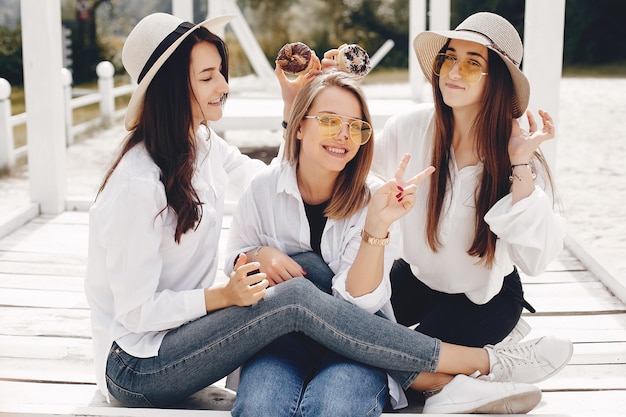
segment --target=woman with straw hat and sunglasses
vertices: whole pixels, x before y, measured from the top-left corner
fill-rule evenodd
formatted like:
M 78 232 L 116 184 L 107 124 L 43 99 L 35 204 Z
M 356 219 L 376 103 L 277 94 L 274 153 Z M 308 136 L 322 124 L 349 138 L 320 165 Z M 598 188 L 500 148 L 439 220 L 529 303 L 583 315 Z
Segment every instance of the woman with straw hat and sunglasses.
M 440 412 L 487 410 L 494 412 L 528 412 L 540 401 L 541 391 L 529 384 L 505 381 L 539 381 L 557 372 L 564 364 L 544 355 L 545 349 L 514 346 L 543 367 L 529 379 L 525 367 L 510 363 L 511 347 L 472 348 L 449 344 L 413 331 L 317 290 L 312 283 L 300 277 L 270 288 L 264 272 L 253 273 L 260 265 L 241 253 L 228 280 L 224 285 L 214 285 L 226 187 L 245 184 L 264 165 L 249 159 L 214 133 L 208 124 L 222 117 L 222 106 L 228 91 L 228 55 L 222 39 L 213 34 L 231 19 L 223 16 L 195 25 L 161 12 L 144 17 L 129 34 L 122 52 L 124 67 L 138 84 L 129 104 L 125 121 L 129 134 L 101 187 L 89 215 L 89 248 L 85 289 L 90 308 L 97 385 L 104 395 L 130 407 L 171 407 L 197 391 L 226 376 L 264 346 L 281 336 L 297 330 L 344 356 L 385 370 L 407 389 L 421 372 L 439 372 L 446 385 L 441 393 L 432 397 L 431 408 Z M 493 374 L 495 382 L 468 377 L 477 370 L 483 374 Z M 551 341 L 544 339 L 538 346 L 549 346 Z
M 520 317 L 523 307 L 535 311 L 524 299 L 518 269 L 529 275 L 540 275 L 561 250 L 565 231 L 564 220 L 554 210 L 554 191 L 549 169 L 539 149 L 541 143 L 555 137 L 554 122 L 547 112 L 539 110 L 540 126 L 527 108 L 530 92 L 529 82 L 519 68 L 523 52 L 521 40 L 515 28 L 504 18 L 493 13 L 482 12 L 469 16 L 453 31 L 426 31 L 417 35 L 413 44 L 422 72 L 432 85 L 434 104 L 421 105 L 416 111 L 391 118 L 385 125 L 382 139 L 376 143 L 373 171 L 385 177 L 394 171 L 393 161 L 406 152 L 412 155 L 406 174 L 420 171 L 431 164 L 438 170 L 417 191 L 415 209 L 400 220 L 404 251 L 391 269 L 392 303 L 398 322 L 410 326 L 418 323 L 416 330 L 452 343 L 476 346 L 521 340 L 531 329 Z M 523 133 L 517 120 L 526 114 L 531 133 Z M 559 348 L 571 356 L 572 344 L 565 340 Z

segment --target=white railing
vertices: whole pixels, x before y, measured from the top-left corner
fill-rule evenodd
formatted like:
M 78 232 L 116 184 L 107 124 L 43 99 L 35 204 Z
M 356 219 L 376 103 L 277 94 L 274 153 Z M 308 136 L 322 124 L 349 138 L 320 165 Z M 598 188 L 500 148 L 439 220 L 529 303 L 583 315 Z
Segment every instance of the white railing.
M 111 127 L 115 120 L 123 116 L 126 109 L 115 110 L 115 98 L 133 93 L 137 85 L 133 83 L 114 87 L 114 67 L 109 61 L 102 61 L 95 67 L 98 78 L 98 91 L 72 99 L 72 75 L 66 68 L 62 69 L 62 79 L 65 98 L 64 102 L 65 108 L 65 133 L 67 146 L 73 145 L 75 137 L 91 129 L 99 127 Z M 11 103 L 10 99 L 11 87 L 7 80 L 0 78 L 0 171 L 11 171 L 14 167 L 17 160 L 27 157 L 28 144 L 15 148 L 14 127 L 27 124 L 27 113 L 11 115 Z M 99 104 L 99 112 L 97 117 L 74 126 L 73 117 L 73 110 L 94 104 Z

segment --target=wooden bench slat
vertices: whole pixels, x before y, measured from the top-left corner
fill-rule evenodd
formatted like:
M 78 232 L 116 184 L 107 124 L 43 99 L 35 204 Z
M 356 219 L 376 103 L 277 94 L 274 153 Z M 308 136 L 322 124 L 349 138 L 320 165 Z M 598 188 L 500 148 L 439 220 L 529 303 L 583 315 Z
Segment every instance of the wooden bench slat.
M 537 310 L 537 314 L 571 314 L 600 313 L 609 313 L 626 312 L 626 306 L 622 302 L 609 292 L 603 284 L 596 281 L 597 282 L 580 282 L 533 285 L 529 285 L 525 286 L 525 299 Z
M 20 262 L 8 262 L 0 261 L 0 273 L 19 274 L 50 275 L 49 276 L 67 275 L 70 276 L 85 277 L 86 268 L 85 265 L 59 264 L 26 263 Z
M 86 361 L 93 361 L 92 339 L 65 337 L 16 336 L 0 335 L 0 357 L 9 359 L 10 358 L 30 359 L 35 358 L 73 361 L 71 360 Z M 0 368 L 0 375 L 3 373 Z
M 90 317 L 90 312 L 86 309 L 69 309 L 57 308 L 53 309 L 39 308 L 9 307 L 4 307 L 0 306 L 0 316 L 2 319 L 2 325 L 0 332 L 7 335 L 40 336 L 50 336 L 91 338 Z
M 54 253 L 54 254 L 42 252 L 32 252 L 4 251 L 0 251 L 0 262 L 15 262 L 53 264 L 68 264 L 85 266 L 86 257 L 70 253 Z
M 60 275 L 17 274 L 5 273 L 0 273 L 0 288 L 22 289 L 43 290 L 65 291 L 74 292 L 84 292 L 84 276 Z
M 542 390 L 563 391 L 595 389 L 593 390 L 607 390 L 609 389 L 626 390 L 626 364 L 607 364 L 595 365 L 583 364 L 581 365 L 571 364 L 566 366 L 563 370 L 556 375 L 548 379 L 537 384 Z
M 0 305 L 7 306 L 33 307 L 56 308 L 79 309 L 89 309 L 84 293 L 69 291 L 38 290 L 26 289 L 22 289 L 0 288 Z
M 32 358 L 28 359 L 10 358 L 4 358 L 0 357 L 0 379 L 7 380 L 42 382 L 50 382 L 66 384 L 95 384 L 95 373 L 92 361 L 50 359 Z

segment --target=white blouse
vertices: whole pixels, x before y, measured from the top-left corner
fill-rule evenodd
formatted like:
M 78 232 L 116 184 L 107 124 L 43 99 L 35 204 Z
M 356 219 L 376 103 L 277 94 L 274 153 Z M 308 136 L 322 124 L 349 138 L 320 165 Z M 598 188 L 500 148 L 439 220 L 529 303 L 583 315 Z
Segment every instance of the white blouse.
M 285 161 L 271 165 L 261 173 L 256 176 L 242 196 L 233 218 L 229 232 L 224 271 L 227 275 L 233 270 L 235 259 L 239 254 L 261 246 L 271 246 L 289 255 L 311 250 L 309 225 L 301 195 L 297 183 L 295 167 Z M 322 235 L 320 247 L 322 257 L 334 274 L 332 282 L 332 292 L 334 296 L 347 301 L 371 313 L 381 310 L 391 320 L 396 322 L 390 302 L 391 290 L 389 272 L 399 249 L 398 229 L 395 224 L 390 227 L 390 244 L 385 248 L 383 277 L 378 287 L 370 293 L 354 298 L 346 289 L 347 275 L 358 252 L 362 240 L 360 234 L 365 222 L 367 205 L 358 212 L 349 218 L 338 220 L 328 219 Z M 400 387 L 393 379 L 389 378 L 389 387 L 393 406 L 400 408 L 406 406 L 406 400 Z M 383 183 L 371 176 L 367 181 L 372 193 Z
M 418 190 L 416 203 L 411 212 L 399 220 L 402 233 L 402 258 L 410 264 L 413 274 L 434 290 L 453 294 L 463 293 L 476 304 L 485 304 L 501 290 L 504 277 L 513 271 L 514 263 L 523 272 L 529 275 L 540 275 L 562 249 L 565 232 L 565 223 L 563 218 L 554 212 L 551 199 L 544 190 L 546 186 L 545 175 L 540 166 L 536 166 L 538 176 L 535 189 L 531 195 L 513 205 L 510 193 L 495 204 L 485 216 L 485 220 L 498 238 L 493 268 L 487 268 L 474 257 L 467 254 L 474 236 L 474 192 L 483 168 L 482 163 L 459 170 L 454 161 L 451 170 L 452 180 L 445 195 L 439 235 L 442 246 L 436 253 L 431 250 L 425 238 L 426 217 L 429 179 L 422 183 Z M 426 102 L 413 112 L 392 117 L 386 122 L 382 138 L 376 142 L 372 171 L 384 178 L 388 178 L 394 174 L 397 164 L 403 154 L 409 153 L 411 157 L 405 177 L 409 178 L 431 165 L 434 105 Z
M 176 215 L 167 205 L 164 186 L 160 180 L 160 171 L 141 143 L 135 146 L 123 157 L 90 211 L 89 232 L 89 246 L 85 289 L 91 312 L 94 353 L 98 385 L 103 393 L 107 394 L 104 376 L 107 354 L 114 340 L 127 352 L 135 357 L 151 357 L 157 355 L 161 342 L 167 331 L 206 314 L 204 288 L 212 286 L 217 270 L 219 236 L 221 232 L 225 191 L 232 183 L 244 189 L 253 176 L 265 166 L 263 162 L 250 159 L 233 146 L 229 145 L 213 131 L 209 132 L 202 126 L 197 135 L 197 161 L 192 183 L 202 203 L 202 216 L 196 228 L 182 235 L 179 243 L 174 242 Z

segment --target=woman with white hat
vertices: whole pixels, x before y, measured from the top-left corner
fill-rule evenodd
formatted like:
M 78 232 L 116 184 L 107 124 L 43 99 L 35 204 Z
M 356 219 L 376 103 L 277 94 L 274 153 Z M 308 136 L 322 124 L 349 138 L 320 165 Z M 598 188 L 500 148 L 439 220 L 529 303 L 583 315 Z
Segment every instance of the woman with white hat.
M 290 332 L 299 331 L 346 357 L 384 369 L 407 389 L 421 371 L 440 372 L 448 387 L 430 403 L 439 412 L 486 410 L 493 412 L 527 412 L 539 402 L 542 394 L 537 387 L 523 383 L 486 381 L 465 376 L 475 372 L 494 373 L 496 381 L 527 380 L 526 369 L 510 362 L 510 348 L 471 348 L 444 343 L 369 313 L 317 290 L 312 283 L 300 277 L 270 288 L 264 272 L 254 273 L 260 263 L 247 261 L 246 254 L 240 254 L 227 284 L 214 286 L 226 186 L 244 185 L 264 164 L 249 159 L 214 133 L 206 124 L 219 119 L 228 89 L 228 55 L 222 39 L 213 34 L 231 19 L 223 16 L 194 25 L 167 14 L 157 13 L 143 18 L 128 35 L 122 54 L 125 68 L 138 83 L 128 108 L 125 123 L 130 132 L 118 156 L 106 176 L 89 214 L 89 249 L 85 289 L 90 308 L 97 385 L 105 396 L 132 407 L 169 407 L 229 374 L 265 345 Z M 551 364 L 541 351 L 519 347 L 527 357 L 545 365 L 534 377 L 544 378 L 556 372 L 563 364 Z
M 547 112 L 539 110 L 541 127 L 527 109 L 530 92 L 529 82 L 519 68 L 523 52 L 522 43 L 516 29 L 504 18 L 493 13 L 481 12 L 470 16 L 453 31 L 425 31 L 416 36 L 413 46 L 423 73 L 432 86 L 434 102 L 422 105 L 415 111 L 389 119 L 377 144 L 372 170 L 384 177 L 391 174 L 398 155 L 411 153 L 407 176 L 432 164 L 438 170 L 419 188 L 415 209 L 400 220 L 404 251 L 391 270 L 392 304 L 398 321 L 408 326 L 419 323 L 416 330 L 452 343 L 474 346 L 521 340 L 531 329 L 521 318 L 522 307 L 535 311 L 524 299 L 518 269 L 529 275 L 540 275 L 561 250 L 565 231 L 564 220 L 553 209 L 554 192 L 549 169 L 539 149 L 541 143 L 555 137 L 554 122 Z M 517 119 L 526 113 L 531 133 L 522 133 Z M 565 341 L 560 348 L 571 352 L 571 343 Z

